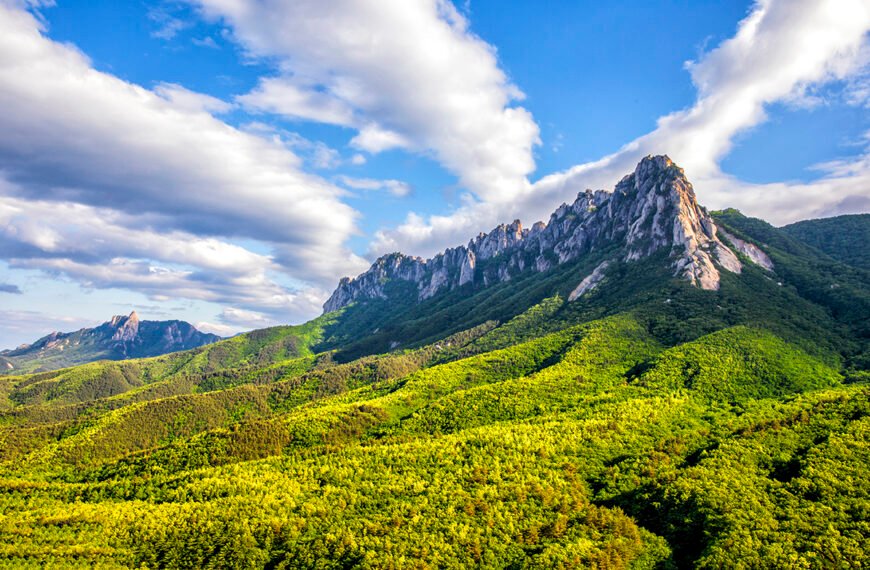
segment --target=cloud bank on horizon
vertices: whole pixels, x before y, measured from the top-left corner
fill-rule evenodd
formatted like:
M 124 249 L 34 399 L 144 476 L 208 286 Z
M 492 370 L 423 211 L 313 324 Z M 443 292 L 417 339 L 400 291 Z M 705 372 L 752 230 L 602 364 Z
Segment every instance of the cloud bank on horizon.
M 733 206 L 776 223 L 817 216 L 870 210 L 870 136 L 858 157 L 818 165 L 819 177 L 809 182 L 747 183 L 725 173 L 720 166 L 738 135 L 764 122 L 770 104 L 820 105 L 819 87 L 835 82 L 848 84 L 848 104 L 870 108 L 870 6 L 862 0 L 758 0 L 731 37 L 686 65 L 697 93 L 694 105 L 659 118 L 656 128 L 603 158 L 532 180 L 541 130 L 499 60 L 496 48 L 473 33 L 470 19 L 447 0 L 354 0 L 281 2 L 276 0 L 186 0 L 203 20 L 221 25 L 248 59 L 269 63 L 272 73 L 260 77 L 253 88 L 226 101 L 170 82 L 146 88 L 99 69 L 75 46 L 53 40 L 38 10 L 47 3 L 0 0 L 0 257 L 12 277 L 23 271 L 67 280 L 71 286 L 132 291 L 158 302 L 184 298 L 219 308 L 212 321 L 198 323 L 220 334 L 314 317 L 337 277 L 366 269 L 366 257 L 394 250 L 424 255 L 458 244 L 504 220 L 537 221 L 584 188 L 610 187 L 644 155 L 666 153 L 685 168 L 704 204 L 714 207 Z M 349 131 L 349 162 L 360 165 L 383 152 L 397 151 L 429 157 L 454 176 L 463 192 L 460 206 L 450 211 L 407 212 L 403 223 L 365 235 L 359 227 L 364 214 L 351 204 L 355 192 L 382 192 L 399 200 L 412 194 L 412 185 L 394 178 L 329 176 L 321 172 L 344 160 L 338 151 L 270 124 L 269 117 L 335 126 Z M 27 290 L 1 274 L 6 299 L 27 300 Z M 36 331 L 39 319 L 34 312 L 20 311 Z M 349 244 L 361 237 L 368 243 L 356 254 Z M 66 322 L 62 318 L 45 316 L 45 322 Z

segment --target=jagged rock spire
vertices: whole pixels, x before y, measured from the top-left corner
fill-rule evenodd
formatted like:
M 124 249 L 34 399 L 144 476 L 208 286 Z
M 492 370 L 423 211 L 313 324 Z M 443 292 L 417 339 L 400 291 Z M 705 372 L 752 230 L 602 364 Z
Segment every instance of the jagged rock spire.
M 718 289 L 720 280 L 719 269 L 740 273 L 741 265 L 735 254 L 718 239 L 716 225 L 705 209 L 698 204 L 692 186 L 681 169 L 666 156 L 646 156 L 637 166 L 634 172 L 625 176 L 611 192 L 586 190 L 579 193 L 573 204 L 563 204 L 554 211 L 547 223 L 537 222 L 529 229 L 524 229 L 520 221 L 501 225 L 470 240 L 467 245 L 449 249 L 427 260 L 395 253 L 379 258 L 368 271 L 354 279 L 344 278 L 324 306 L 326 312 L 337 310 L 359 299 L 385 298 L 384 283 L 392 278 L 416 283 L 419 300 L 471 283 L 482 286 L 504 281 L 527 269 L 540 272 L 577 259 L 596 248 L 614 243 L 623 243 L 622 253 L 617 256 L 623 261 L 639 260 L 665 248 L 670 252 L 675 274 L 704 289 Z M 501 260 L 481 268 L 478 262 L 497 257 Z M 604 276 L 597 274 L 595 284 Z
M 140 322 L 137 313 L 133 310 L 128 317 L 118 316 L 114 316 L 111 321 L 111 325 L 117 328 L 112 337 L 112 341 L 120 341 L 124 342 L 134 340 L 138 334 Z

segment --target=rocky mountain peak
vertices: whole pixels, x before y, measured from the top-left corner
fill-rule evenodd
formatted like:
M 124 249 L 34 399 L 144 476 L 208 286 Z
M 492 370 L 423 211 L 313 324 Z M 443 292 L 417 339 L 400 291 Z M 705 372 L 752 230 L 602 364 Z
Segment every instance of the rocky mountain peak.
M 703 289 L 719 289 L 719 272 L 716 265 L 736 273 L 741 272 L 741 265 L 735 254 L 718 239 L 716 225 L 705 209 L 698 204 L 694 190 L 683 171 L 666 156 L 648 156 L 638 164 L 633 174 L 626 177 L 617 185 L 616 191 L 628 194 L 632 189 L 636 193 L 629 208 L 628 217 L 631 220 L 625 240 L 628 247 L 626 260 L 640 259 L 664 247 L 671 247 L 676 258 L 675 267 L 677 273 Z
M 621 244 L 620 253 L 595 269 L 594 276 L 578 276 L 578 287 L 572 295 L 575 299 L 599 285 L 612 261 L 635 261 L 665 249 L 669 254 L 675 274 L 704 289 L 719 289 L 720 269 L 738 273 L 743 269 L 735 253 L 719 240 L 715 223 L 704 208 L 698 204 L 693 188 L 682 170 L 664 155 L 646 157 L 610 191 L 589 189 L 579 192 L 573 204 L 564 203 L 554 211 L 547 223 L 537 222 L 529 229 L 524 229 L 520 220 L 499 226 L 470 240 L 467 245 L 448 249 L 428 260 L 394 253 L 379 258 L 368 271 L 353 279 L 344 278 L 324 306 L 326 312 L 337 310 L 359 299 L 386 298 L 385 284 L 393 279 L 408 281 L 416 285 L 419 301 L 468 284 L 481 287 L 508 280 L 526 270 L 542 272 L 613 244 Z
M 111 323 L 117 329 L 112 336 L 111 340 L 121 342 L 129 342 L 133 340 L 137 337 L 139 331 L 140 321 L 138 316 L 134 309 L 128 317 L 118 316 L 113 316 Z

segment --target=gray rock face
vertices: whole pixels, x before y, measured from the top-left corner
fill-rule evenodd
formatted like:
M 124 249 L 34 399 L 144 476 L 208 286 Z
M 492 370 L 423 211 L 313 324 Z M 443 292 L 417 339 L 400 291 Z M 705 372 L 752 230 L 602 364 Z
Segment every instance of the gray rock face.
M 466 245 L 448 249 L 428 260 L 394 253 L 379 258 L 369 270 L 354 279 L 344 278 L 324 306 L 326 312 L 337 310 L 359 299 L 387 298 L 383 284 L 392 279 L 409 281 L 417 285 L 418 301 L 469 284 L 479 288 L 506 281 L 524 270 L 542 272 L 558 265 L 576 260 L 592 251 L 614 243 L 624 245 L 614 260 L 630 261 L 642 259 L 662 250 L 670 252 L 674 274 L 703 289 L 716 290 L 719 286 L 721 268 L 739 274 L 742 266 L 735 254 L 718 239 L 716 225 L 705 209 L 698 204 L 692 187 L 681 169 L 665 156 L 650 156 L 643 159 L 632 173 L 624 177 L 611 192 L 602 190 L 581 192 L 572 204 L 562 204 L 550 217 L 548 223 L 538 222 L 529 229 L 524 229 L 520 221 L 500 225 L 487 234 L 481 233 Z M 601 267 L 600 280 L 606 267 Z
M 754 263 L 769 271 L 774 270 L 774 264 L 768 255 L 754 244 L 740 239 L 729 233 L 722 231 L 723 236 L 741 253 L 745 255 Z
M 586 293 L 592 291 L 604 279 L 606 270 L 609 266 L 610 262 L 605 260 L 596 267 L 590 275 L 583 279 L 580 283 L 570 294 L 568 298 L 569 301 L 573 301 L 579 298 Z
M 133 341 L 137 337 L 139 329 L 139 319 L 136 312 L 132 311 L 128 317 L 118 316 L 113 316 L 110 322 L 116 329 L 110 340 L 120 342 L 128 342 Z

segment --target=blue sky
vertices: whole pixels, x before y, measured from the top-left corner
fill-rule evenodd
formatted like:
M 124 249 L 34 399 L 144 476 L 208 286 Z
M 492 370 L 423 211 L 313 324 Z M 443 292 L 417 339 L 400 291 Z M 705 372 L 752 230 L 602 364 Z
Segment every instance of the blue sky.
M 11 347 L 50 332 L 89 326 L 134 308 L 146 319 L 181 318 L 220 334 L 311 318 L 340 276 L 360 273 L 376 255 L 395 250 L 425 256 L 517 217 L 530 225 L 587 187 L 609 188 L 646 153 L 667 153 L 685 168 L 703 204 L 713 208 L 733 206 L 778 224 L 806 218 L 870 210 L 870 44 L 870 8 L 860 0 L 764 0 L 757 2 L 521 2 L 422 0 L 298 0 L 0 1 L 0 224 L 0 347 Z

